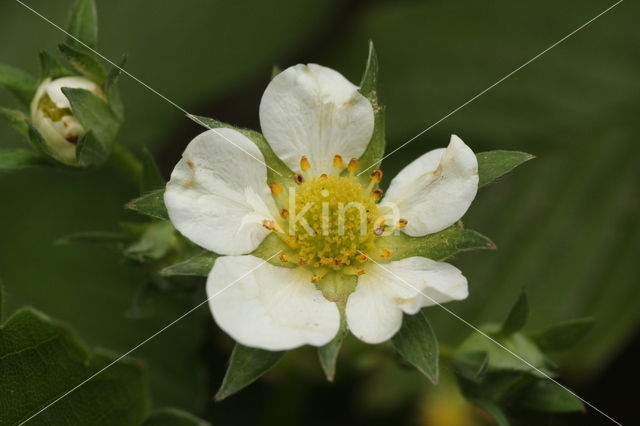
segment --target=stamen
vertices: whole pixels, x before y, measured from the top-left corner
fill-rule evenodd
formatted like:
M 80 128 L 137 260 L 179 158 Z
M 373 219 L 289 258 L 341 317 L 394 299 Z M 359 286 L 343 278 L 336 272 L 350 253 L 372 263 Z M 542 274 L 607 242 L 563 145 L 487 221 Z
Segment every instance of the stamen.
M 306 156 L 302 156 L 300 160 L 300 169 L 304 172 L 306 172 L 310 167 L 311 169 L 311 164 Z
M 354 174 L 359 168 L 359 163 L 358 159 L 354 158 L 352 158 L 349 163 L 347 168 L 350 174 Z
M 289 216 L 289 212 L 286 208 L 282 208 L 280 211 L 280 217 L 286 220 Z
M 333 159 L 333 167 L 339 170 L 343 169 L 344 167 L 344 163 L 342 157 L 339 155 L 335 155 Z
M 388 259 L 391 258 L 392 254 L 393 254 L 391 250 L 387 248 L 382 248 L 382 251 L 380 257 L 384 259 Z
M 383 171 L 379 169 L 375 169 L 370 175 L 371 179 L 376 183 L 380 183 L 382 179 L 383 175 Z
M 278 223 L 272 220 L 268 220 L 264 219 L 262 223 L 263 227 L 270 231 L 275 231 L 280 228 L 279 227 Z
M 297 173 L 294 176 L 294 181 L 298 184 L 302 184 L 304 180 L 302 175 Z
M 301 265 L 308 265 L 309 261 L 301 257 L 298 262 Z
M 406 227 L 408 223 L 408 220 L 404 219 L 399 219 L 396 225 L 396 229 L 397 228 L 401 229 Z
M 269 186 L 273 195 L 277 197 L 278 196 L 282 193 L 284 189 L 283 185 L 282 185 L 278 183 L 270 183 Z
M 358 254 L 356 257 L 356 260 L 361 263 L 366 263 L 368 260 L 367 256 L 366 256 L 362 254 Z
M 285 253 L 281 253 L 279 256 L 280 261 L 284 263 L 288 263 L 289 262 L 289 258 L 288 257 Z
M 291 236 L 288 239 L 287 237 L 286 243 L 290 248 L 295 249 L 297 248 L 297 242 L 295 237 Z
M 315 284 L 319 283 L 319 282 L 321 278 L 321 277 L 317 275 L 313 275 L 311 279 L 311 282 Z
M 357 268 L 355 272 L 356 272 L 356 275 L 363 275 L 367 272 L 362 268 Z
M 379 201 L 381 199 L 384 192 L 382 189 L 378 188 L 376 188 L 376 189 L 372 191 L 373 197 L 376 201 Z
M 335 258 L 334 261 L 334 265 L 339 266 L 341 266 L 343 264 L 343 260 L 340 258 Z

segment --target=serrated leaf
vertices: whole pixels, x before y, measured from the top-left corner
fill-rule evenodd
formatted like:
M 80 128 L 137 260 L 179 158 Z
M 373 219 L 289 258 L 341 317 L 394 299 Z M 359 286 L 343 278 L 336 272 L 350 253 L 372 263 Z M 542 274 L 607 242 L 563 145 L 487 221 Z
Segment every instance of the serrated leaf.
M 478 162 L 479 184 L 478 186 L 481 187 L 494 181 L 500 177 L 508 173 L 520 165 L 534 158 L 531 154 L 515 151 L 495 150 L 476 154 Z
M 84 43 L 89 46 L 95 48 L 97 44 L 98 30 L 98 21 L 97 12 L 94 0 L 78 0 L 72 10 L 67 29 L 70 34 Z M 68 37 L 68 42 L 79 44 L 77 41 L 70 37 Z
M 29 105 L 35 93 L 37 86 L 37 79 L 30 74 L 16 68 L 1 64 L 0 65 L 0 86 L 10 91 L 25 105 Z
M 255 381 L 269 370 L 281 359 L 285 352 L 275 352 L 252 348 L 247 347 L 237 343 L 230 358 L 228 367 L 221 386 L 215 396 L 215 401 L 220 401 L 239 391 Z
M 148 192 L 155 190 L 164 189 L 166 182 L 162 176 L 158 166 L 149 150 L 145 147 L 142 151 L 142 173 L 140 185 L 142 194 Z
M 585 407 L 581 400 L 567 390 L 548 380 L 538 380 L 523 390 L 516 399 L 517 402 L 520 407 L 543 412 L 562 413 L 584 411 Z
M 279 183 L 285 186 L 291 185 L 293 173 L 273 151 L 264 137 L 261 133 L 251 130 L 238 128 L 223 122 L 210 118 L 192 115 L 190 114 L 187 116 L 194 121 L 207 129 L 226 128 L 233 129 L 241 133 L 255 143 L 258 148 L 261 152 L 267 166 L 267 179 L 269 183 Z
M 203 251 L 202 253 L 183 261 L 167 267 L 161 270 L 161 274 L 165 276 L 207 276 L 213 267 L 217 258 L 219 255 L 215 253 L 207 251 Z
M 595 323 L 595 320 L 591 318 L 581 318 L 559 323 L 541 332 L 536 333 L 531 336 L 538 346 L 544 351 L 562 351 L 572 347 L 589 332 Z
M 209 423 L 201 419 L 196 417 L 189 413 L 179 409 L 171 408 L 161 408 L 163 409 L 154 410 L 149 416 L 142 426 L 208 426 Z
M 12 315 L 0 329 L 0 374 L 3 384 L 3 390 L 0 394 L 0 410 L 3 422 L 15 424 L 28 419 L 57 398 L 64 397 L 31 419 L 33 423 L 43 425 L 72 424 L 111 425 L 138 425 L 145 419 L 150 405 L 144 372 L 139 364 L 127 359 L 119 361 L 95 377 L 89 378 L 117 357 L 104 353 L 93 353 L 87 348 L 63 325 L 34 310 L 26 308 Z M 89 381 L 68 394 L 66 393 L 85 380 Z
M 428 378 L 434 384 L 438 383 L 439 373 L 438 361 L 439 355 L 437 338 L 423 310 L 414 315 L 404 315 L 402 327 L 396 335 L 392 338 L 392 342 L 395 348 L 404 359 L 414 366 Z
M 380 259 L 380 261 L 388 261 L 399 260 L 413 256 L 420 256 L 439 261 L 444 260 L 460 252 L 465 251 L 487 249 L 494 249 L 495 245 L 490 239 L 475 231 L 464 229 L 461 223 L 458 223 L 437 233 L 428 235 L 421 237 L 412 237 L 402 232 L 395 235 L 381 237 L 380 246 L 390 249 L 392 254 L 388 260 Z
M 48 164 L 44 159 L 32 151 L 24 149 L 5 149 L 0 151 L 0 171 L 13 170 L 18 170 L 23 168 L 43 166 Z
M 107 160 L 110 154 L 109 146 L 100 142 L 91 130 L 81 136 L 76 147 L 76 160 L 79 166 L 88 168 L 99 166 Z
M 28 137 L 28 116 L 22 112 L 18 110 L 14 110 L 2 107 L 0 107 L 0 115 L 6 118 L 13 127 L 20 133 Z
M 502 410 L 498 406 L 492 402 L 486 399 L 475 399 L 471 401 L 479 407 L 489 415 L 491 416 L 497 426 L 511 426 L 506 416 Z
M 69 101 L 74 115 L 86 130 L 92 132 L 98 141 L 102 144 L 106 151 L 110 151 L 120 126 L 120 122 L 113 112 L 110 107 L 105 101 L 88 90 L 75 88 L 62 88 L 62 91 Z
M 120 121 L 124 121 L 124 106 L 117 84 L 118 79 L 121 73 L 121 69 L 126 62 L 126 55 L 124 55 L 113 65 L 112 65 L 107 74 L 104 85 L 104 90 L 107 96 L 107 98 L 115 115 Z
M 333 382 L 335 378 L 336 366 L 337 359 L 343 342 L 348 333 L 343 306 L 341 309 L 341 318 L 340 327 L 335 337 L 327 344 L 318 348 L 318 355 L 321 366 L 326 378 L 329 382 Z
M 473 382 L 477 383 L 481 382 L 484 374 L 488 365 L 489 357 L 488 353 L 483 351 L 475 351 L 473 352 L 460 352 L 455 354 L 453 358 L 453 365 L 455 366 L 457 374 Z
M 73 47 L 67 44 L 62 43 L 58 46 L 61 52 L 69 62 L 74 69 L 80 74 L 93 81 L 99 84 L 102 84 L 106 76 L 105 70 L 101 63 L 94 57 L 94 55 L 83 49 Z
M 508 335 L 520 331 L 524 326 L 527 320 L 529 309 L 527 296 L 525 292 L 521 292 L 516 302 L 513 306 L 508 316 L 503 324 L 501 332 Z
M 39 55 L 40 61 L 41 73 L 42 79 L 50 78 L 55 79 L 62 77 L 67 76 L 71 74 L 59 61 L 51 56 L 45 51 L 40 51 Z
M 164 220 L 169 220 L 168 212 L 164 203 L 164 189 L 153 191 L 133 200 L 126 204 L 126 208 L 151 217 Z

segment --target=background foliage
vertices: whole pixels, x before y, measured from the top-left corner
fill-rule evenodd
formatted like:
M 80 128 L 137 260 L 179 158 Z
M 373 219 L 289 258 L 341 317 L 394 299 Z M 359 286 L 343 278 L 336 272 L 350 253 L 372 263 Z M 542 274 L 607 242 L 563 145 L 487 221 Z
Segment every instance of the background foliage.
M 638 102 L 640 93 L 638 37 L 634 19 L 640 11 L 637 4 L 626 2 L 392 156 L 383 166 L 390 177 L 415 156 L 446 143 L 451 132 L 459 135 L 476 151 L 506 149 L 530 152 L 539 157 L 500 182 L 482 190 L 464 222 L 492 238 L 499 250 L 461 255 L 454 262 L 470 280 L 471 298 L 449 307 L 474 324 L 503 320 L 523 287 L 529 293 L 530 317 L 525 330 L 534 331 L 568 318 L 594 316 L 598 322 L 585 340 L 557 360 L 563 375 L 589 400 L 624 423 L 625 399 L 607 395 L 629 380 L 633 347 L 619 355 L 632 338 L 640 318 L 637 256 L 640 249 L 640 190 Z M 257 106 L 273 64 L 285 66 L 298 62 L 317 62 L 337 69 L 357 83 L 367 54 L 367 39 L 374 39 L 380 62 L 380 99 L 387 107 L 388 150 L 395 148 L 613 3 L 605 0 L 516 2 L 502 1 L 328 1 L 231 2 L 196 0 L 178 2 L 98 0 L 101 52 L 115 60 L 123 51 L 129 55 L 128 70 L 188 111 L 242 126 L 257 128 Z M 125 316 L 145 276 L 115 255 L 97 248 L 54 245 L 64 235 L 99 229 L 117 231 L 117 222 L 139 218 L 121 207 L 137 195 L 137 188 L 108 167 L 80 175 L 36 169 L 0 176 L 1 199 L 0 276 L 4 286 L 4 319 L 25 303 L 71 324 L 89 345 L 124 352 L 205 298 L 203 292 L 165 300 L 155 316 L 139 320 Z M 288 356 L 260 383 L 216 406 L 210 400 L 222 377 L 232 342 L 213 327 L 206 308 L 186 318 L 133 354 L 147 365 L 154 407 L 175 406 L 227 425 L 259 420 L 262 424 L 350 418 L 352 424 L 381 422 L 401 416 L 407 422 L 427 422 L 430 400 L 414 403 L 427 386 L 424 379 L 395 365 L 386 351 L 370 350 L 347 338 L 334 385 L 325 384 L 311 350 Z M 123 76 L 121 88 L 128 114 L 119 140 L 130 147 L 147 146 L 159 159 L 166 177 L 189 139 L 201 130 L 181 112 L 134 81 Z M 18 4 L 7 0 L 0 5 L 0 62 L 37 72 L 36 52 L 42 48 L 53 51 L 62 34 Z M 466 326 L 435 307 L 428 312 L 432 325 L 443 345 L 460 342 L 470 333 Z M 70 1 L 33 0 L 26 2 L 57 23 L 65 22 Z M 4 123 L 0 127 L 1 146 L 19 146 L 25 142 Z M 578 424 L 602 424 L 602 418 L 590 414 L 572 419 Z M 0 92 L 0 104 L 12 105 L 9 93 Z

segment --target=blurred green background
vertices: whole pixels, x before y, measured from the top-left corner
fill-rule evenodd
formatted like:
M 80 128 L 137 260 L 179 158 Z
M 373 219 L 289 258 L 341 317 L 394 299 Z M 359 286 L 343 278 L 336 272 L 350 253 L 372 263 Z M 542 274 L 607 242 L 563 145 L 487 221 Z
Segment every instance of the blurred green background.
M 383 166 L 389 177 L 422 152 L 447 144 L 450 133 L 456 133 L 476 151 L 506 149 L 527 151 L 539 157 L 480 193 L 465 219 L 466 225 L 493 238 L 499 250 L 461 255 L 454 261 L 470 281 L 470 299 L 449 306 L 473 324 L 502 319 L 522 288 L 531 298 L 531 331 L 576 316 L 595 316 L 598 324 L 581 345 L 558 359 L 564 379 L 591 402 L 620 421 L 631 418 L 631 395 L 620 395 L 624 386 L 631 386 L 640 344 L 633 342 L 640 316 L 640 254 L 640 121 L 640 35 L 637 30 L 638 4 L 628 0 L 390 157 Z M 98 0 L 101 53 L 114 60 L 125 52 L 129 58 L 127 70 L 188 111 L 243 126 L 258 128 L 258 103 L 273 66 L 312 61 L 335 68 L 357 83 L 363 70 L 369 38 L 375 42 L 380 62 L 380 96 L 387 109 L 388 150 L 398 146 L 614 3 L 605 0 L 513 2 L 504 0 L 488 1 L 215 1 Z M 124 352 L 204 298 L 203 292 L 164 302 L 157 315 L 141 321 L 123 316 L 142 281 L 141 272 L 101 249 L 55 246 L 56 239 L 74 232 L 116 229 L 118 221 L 136 218 L 121 207 L 137 194 L 135 187 L 108 168 L 80 175 L 41 169 L 0 175 L 0 276 L 5 290 L 5 316 L 20 306 L 28 304 L 71 324 L 89 344 Z M 218 405 L 210 398 L 223 373 L 231 342 L 212 326 L 209 312 L 204 307 L 134 353 L 148 365 L 155 405 L 179 406 L 221 424 L 322 424 L 326 422 L 358 424 L 419 423 L 421 419 L 414 399 L 417 377 L 379 362 L 386 352 L 366 349 L 350 340 L 339 362 L 337 384 L 324 384 L 312 351 L 301 350 L 257 385 Z M 183 148 L 200 129 L 172 105 L 125 76 L 120 81 L 128 115 L 119 140 L 134 149 L 150 147 L 167 177 Z M 0 6 L 0 62 L 38 73 L 37 50 L 53 50 L 64 35 L 14 1 L 4 0 Z M 464 324 L 434 307 L 430 313 L 440 340 L 456 343 L 470 332 Z M 64 26 L 71 0 L 25 0 L 51 20 Z M 593 412 L 575 417 L 548 419 L 556 424 L 606 424 Z M 1 146 L 23 146 L 23 139 L 3 122 L 0 126 Z M 16 105 L 7 92 L 1 92 L 1 105 Z

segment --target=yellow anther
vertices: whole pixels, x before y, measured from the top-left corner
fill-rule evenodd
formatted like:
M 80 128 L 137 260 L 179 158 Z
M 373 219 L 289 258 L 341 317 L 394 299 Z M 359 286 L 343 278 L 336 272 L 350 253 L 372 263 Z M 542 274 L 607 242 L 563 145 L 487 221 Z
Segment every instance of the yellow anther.
M 333 167 L 339 170 L 343 169 L 344 167 L 344 163 L 342 157 L 339 155 L 335 155 L 333 159 Z
M 278 196 L 282 193 L 284 189 L 283 185 L 282 185 L 278 183 L 270 183 L 269 186 L 273 195 L 277 197 Z
M 294 176 L 294 181 L 298 184 L 302 184 L 304 180 L 302 175 L 296 173 Z
M 382 179 L 383 175 L 383 171 L 379 169 L 375 169 L 370 175 L 371 179 L 376 183 L 380 183 Z
M 279 256 L 280 261 L 284 263 L 288 263 L 289 262 L 289 258 L 288 257 L 285 253 L 281 253 Z
M 368 257 L 362 254 L 358 254 L 356 257 L 356 260 L 361 263 L 364 263 L 368 261 Z
M 302 156 L 300 160 L 300 169 L 304 172 L 309 169 L 311 168 L 311 164 L 306 156 Z
M 334 259 L 330 257 L 325 257 L 320 260 L 320 264 L 322 265 L 326 265 L 334 263 Z
M 303 258 L 300 258 L 298 262 L 301 265 L 308 265 L 309 261 Z
M 335 258 L 334 261 L 334 265 L 339 266 L 341 266 L 343 264 L 343 260 L 340 258 Z
M 362 268 L 357 268 L 355 272 L 357 276 L 358 275 L 363 275 L 367 272 Z
M 377 201 L 378 201 L 381 199 L 384 192 L 382 189 L 378 188 L 376 188 L 376 189 L 372 191 L 373 198 Z
M 287 238 L 286 243 L 290 248 L 295 249 L 297 248 L 297 242 L 295 237 L 291 236 Z
M 396 225 L 396 227 L 401 229 L 406 227 L 408 223 L 408 220 L 404 219 L 399 219 Z
M 313 275 L 311 279 L 311 282 L 315 284 L 319 283 L 319 282 L 321 278 L 321 277 L 317 275 Z
M 381 252 L 380 258 L 387 259 L 391 258 L 392 254 L 393 254 L 391 250 L 387 248 L 383 248 Z
M 280 211 L 280 217 L 286 220 L 289 216 L 289 212 L 286 208 L 282 208 Z
M 356 172 L 357 171 L 359 167 L 359 163 L 358 159 L 354 158 L 352 158 L 349 163 L 347 167 L 348 171 L 352 174 Z
M 262 224 L 264 228 L 265 228 L 270 231 L 276 231 L 279 227 L 279 226 L 276 221 L 270 220 L 263 220 Z

